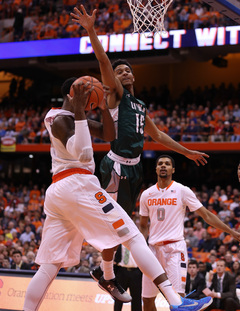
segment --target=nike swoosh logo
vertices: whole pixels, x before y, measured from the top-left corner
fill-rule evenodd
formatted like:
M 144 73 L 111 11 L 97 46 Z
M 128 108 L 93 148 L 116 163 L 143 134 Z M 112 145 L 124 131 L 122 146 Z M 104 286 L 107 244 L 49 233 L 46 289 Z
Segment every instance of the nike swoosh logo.
M 185 308 L 186 307 L 197 306 L 198 304 L 199 303 L 195 302 L 192 304 L 182 306 Z
M 167 284 L 169 285 L 165 285 L 165 287 L 170 286 L 172 286 L 172 284 Z

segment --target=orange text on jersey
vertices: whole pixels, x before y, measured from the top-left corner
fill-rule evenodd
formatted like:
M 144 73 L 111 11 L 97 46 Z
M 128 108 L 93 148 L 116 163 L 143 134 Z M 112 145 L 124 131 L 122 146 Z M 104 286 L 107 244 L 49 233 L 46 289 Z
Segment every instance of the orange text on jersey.
M 177 205 L 177 198 L 159 198 L 157 199 L 148 199 L 148 204 L 149 206 L 154 205 Z

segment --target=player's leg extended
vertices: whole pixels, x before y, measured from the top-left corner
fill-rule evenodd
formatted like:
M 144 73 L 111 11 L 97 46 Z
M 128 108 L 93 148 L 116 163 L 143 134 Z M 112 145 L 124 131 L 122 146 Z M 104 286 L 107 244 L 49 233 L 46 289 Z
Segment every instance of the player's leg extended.
M 129 249 L 132 254 L 134 259 L 138 266 L 147 277 L 154 282 L 154 283 L 163 294 L 169 303 L 171 311 L 178 311 L 182 310 L 187 311 L 187 310 L 196 311 L 205 310 L 212 302 L 212 298 L 208 297 L 198 300 L 193 300 L 180 297 L 173 287 L 171 283 L 168 279 L 161 265 L 157 259 L 153 254 L 149 248 L 143 236 L 139 232 L 139 234 L 127 241 L 122 244 Z M 144 254 L 144 256 L 141 255 Z
M 29 311 L 38 310 L 50 285 L 57 275 L 59 270 L 60 270 L 62 264 L 61 263 L 59 264 L 42 264 L 30 282 L 26 293 L 24 305 L 24 311 Z

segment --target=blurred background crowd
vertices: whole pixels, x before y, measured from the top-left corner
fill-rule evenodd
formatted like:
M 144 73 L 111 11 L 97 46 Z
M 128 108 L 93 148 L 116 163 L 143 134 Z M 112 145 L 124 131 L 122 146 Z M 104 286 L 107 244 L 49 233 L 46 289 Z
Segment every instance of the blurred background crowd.
M 44 195 L 46 186 L 41 187 L 36 184 L 22 185 L 24 184 L 15 185 L 13 184 L 1 183 L 0 188 L 0 269 L 20 269 L 35 270 L 39 268 L 34 261 L 41 239 L 42 230 L 45 218 L 43 210 Z M 203 262 L 206 272 L 212 270 L 216 267 L 216 261 L 220 258 L 224 258 L 228 269 L 240 280 L 240 250 L 239 243 L 229 235 L 206 224 L 198 215 L 187 210 L 185 221 L 185 237 L 187 242 L 189 258 L 194 258 L 199 262 Z M 198 190 L 192 186 L 192 189 L 198 198 L 205 207 L 217 216 L 230 227 L 240 231 L 240 191 L 229 184 L 226 188 L 222 189 L 218 184 L 213 189 L 209 189 L 205 186 Z M 101 254 L 89 244 L 85 242 L 80 256 L 78 265 L 61 271 L 68 272 L 87 273 L 101 263 Z M 138 200 L 133 216 L 134 220 L 137 226 L 139 222 L 138 206 L 139 202 Z M 238 262 L 237 270 L 234 263 Z M 142 190 L 149 186 L 145 185 Z
M 240 105 L 239 101 L 240 95 L 240 83 L 237 88 L 233 84 L 226 85 L 223 83 L 217 88 L 213 83 L 211 87 L 199 88 L 194 90 L 189 87 L 183 91 L 177 99 L 173 99 L 167 87 L 163 86 L 142 89 L 136 96 L 147 103 L 149 115 L 160 130 L 166 133 L 176 141 L 187 142 L 197 142 L 201 141 L 206 142 L 210 141 L 215 142 L 240 142 Z M 53 98 L 49 95 L 45 96 L 45 92 L 40 91 L 41 86 L 37 80 L 27 89 L 24 78 L 18 81 L 13 77 L 8 93 L 2 100 L 0 111 L 0 138 L 5 137 L 11 137 L 16 138 L 16 143 L 21 144 L 44 143 L 49 143 L 49 137 L 43 122 L 45 115 L 49 108 L 50 102 L 54 106 L 61 106 L 61 98 Z M 96 120 L 100 120 L 100 114 L 98 110 L 88 112 L 88 117 Z M 146 135 L 144 140 L 148 141 L 151 139 Z M 94 138 L 94 142 L 101 142 Z
M 188 87 L 175 99 L 165 84 L 158 87 L 144 88 L 136 92 L 136 97 L 142 99 L 147 105 L 149 115 L 160 130 L 166 133 L 175 140 L 181 142 L 240 142 L 240 83 L 236 86 L 223 83 L 217 87 L 214 83 L 210 86 L 194 88 Z M 85 30 L 72 22 L 69 15 L 75 5 L 84 4 L 88 12 L 98 7 L 96 27 L 99 35 L 124 33 L 133 31 L 132 18 L 126 1 L 120 0 L 85 0 L 81 1 L 73 0 L 54 1 L 38 0 L 0 0 L 0 25 L 1 37 L 0 42 L 20 41 L 77 37 L 86 36 Z M 47 185 L 29 183 L 25 184 L 2 181 L 0 185 L 0 269 L 37 270 L 39 266 L 34 262 L 41 240 L 41 236 L 45 218 L 43 210 L 44 195 Z M 24 78 L 13 78 L 10 84 L 8 92 L 1 98 L 0 107 L 0 139 L 9 138 L 14 138 L 17 144 L 49 144 L 50 140 L 44 125 L 44 118 L 51 105 L 55 107 L 61 106 L 61 94 L 52 92 L 51 85 L 47 85 L 38 79 L 30 83 Z M 199 269 L 207 278 L 208 272 L 216 269 L 216 262 L 220 259 L 226 260 L 226 269 L 236 278 L 236 286 L 240 288 L 240 244 L 229 235 L 209 226 L 194 213 L 187 211 L 185 221 L 185 237 L 187 242 L 189 258 L 195 258 L 199 264 Z M 199 27 L 209 27 L 233 25 L 233 21 L 215 11 L 202 2 L 195 0 L 176 0 L 168 10 L 165 22 L 165 30 L 178 29 L 193 29 Z M 216 215 L 230 227 L 240 230 L 240 191 L 230 184 L 225 187 L 220 187 L 216 181 L 215 186 L 210 188 L 203 186 L 199 189 L 192 187 L 198 198 L 206 208 Z M 67 269 L 62 268 L 61 272 L 88 273 L 101 263 L 101 254 L 85 241 L 81 252 L 78 265 Z M 88 117 L 100 121 L 100 114 L 98 110 L 88 112 Z M 137 202 L 133 217 L 137 226 L 139 221 L 138 206 Z M 151 141 L 150 137 L 145 133 L 145 141 Z M 151 185 L 144 184 L 142 191 Z M 94 143 L 102 143 L 94 138 Z
M 133 32 L 132 16 L 129 9 L 127 2 L 123 0 L 94 0 L 88 1 L 84 0 L 80 1 L 76 0 L 56 0 L 52 1 L 40 0 L 2 0 L 0 3 L 0 24 L 1 38 L 0 42 L 35 40 L 63 38 L 72 38 L 86 36 L 86 31 L 77 24 L 72 22 L 69 14 L 75 6 L 82 4 L 86 7 L 87 12 L 92 12 L 96 7 L 98 10 L 96 21 L 96 28 L 98 35 L 128 33 Z M 223 15 L 199 0 L 175 0 L 168 10 L 165 19 L 165 30 L 180 29 L 193 29 L 197 28 L 236 25 L 234 21 Z

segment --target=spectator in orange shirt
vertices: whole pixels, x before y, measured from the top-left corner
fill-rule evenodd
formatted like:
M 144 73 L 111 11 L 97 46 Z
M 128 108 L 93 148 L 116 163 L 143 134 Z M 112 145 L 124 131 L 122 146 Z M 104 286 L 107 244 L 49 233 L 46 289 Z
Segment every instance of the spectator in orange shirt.
M 57 30 L 59 27 L 59 19 L 58 12 L 54 12 L 54 14 L 51 13 L 53 12 L 49 12 L 48 17 L 49 21 L 47 22 L 54 28 L 52 29 Z
M 178 22 L 175 15 L 172 15 L 170 18 L 168 27 L 170 31 L 171 30 L 174 30 L 178 29 Z
M 168 128 L 165 124 L 164 121 L 163 121 L 158 117 L 154 119 L 154 123 L 155 123 L 159 130 L 165 133 L 168 133 Z
M 19 6 L 20 5 L 22 0 L 14 0 L 13 5 L 15 6 Z
M 126 32 L 127 28 L 128 29 L 131 24 L 132 26 L 132 20 L 131 15 L 126 11 L 128 10 L 124 10 L 123 16 L 122 19 L 122 26 Z
M 149 117 L 153 120 L 155 117 L 156 111 L 153 103 L 151 103 L 148 108 L 148 113 Z
M 222 109 L 218 114 L 215 119 L 217 121 L 221 120 L 222 121 L 224 122 L 226 119 L 224 110 Z
M 29 201 L 27 209 L 28 207 L 28 211 L 35 212 L 35 211 L 39 211 L 39 209 L 41 205 L 39 199 L 36 194 L 33 194 L 31 199 Z
M 191 108 L 187 113 L 187 115 L 189 118 L 195 116 L 193 117 L 197 116 L 195 114 L 197 110 L 197 108 L 196 104 L 192 104 L 191 107 Z
M 220 200 L 219 195 L 217 191 L 214 191 L 212 195 L 209 199 L 209 202 L 208 203 L 213 205 L 214 210 L 218 213 L 220 210 Z
M 68 25 L 70 17 L 69 18 L 69 13 L 68 15 L 66 10 L 63 10 L 59 18 L 59 24 L 64 27 L 66 27 Z
M 79 24 L 75 23 L 74 22 L 70 20 L 68 26 L 67 24 L 66 30 L 69 34 L 69 37 L 72 37 L 73 33 L 77 32 L 78 31 L 80 27 Z
M 108 11 L 111 16 L 113 16 L 113 13 L 118 11 L 119 10 L 119 6 L 116 0 L 112 0 L 111 3 L 108 8 Z
M 207 230 L 207 234 L 208 233 L 210 234 L 212 238 L 219 238 L 219 236 L 222 232 L 222 231 L 218 229 L 211 226 L 208 226 Z
M 34 217 L 32 221 L 32 223 L 35 227 L 37 232 L 37 230 L 38 228 L 42 226 L 43 226 L 43 224 L 40 218 L 40 213 L 39 211 L 35 211 L 34 213 Z
M 215 109 L 213 109 L 212 114 L 213 118 L 216 120 L 220 119 L 219 118 L 219 114 L 220 114 L 222 110 L 220 105 L 217 105 Z
M 69 12 L 72 11 L 77 4 L 77 0 L 63 0 L 63 6 L 65 10 Z
M 210 12 L 209 14 L 208 10 L 206 6 L 203 6 L 203 12 L 200 17 L 201 22 L 204 23 L 204 22 L 209 20 L 210 16 Z
M 172 16 L 176 14 L 174 8 L 173 9 L 173 4 L 170 4 L 169 9 L 168 7 L 167 13 L 166 13 L 168 18 L 170 19 Z
M 52 25 L 48 24 L 47 24 L 45 28 L 45 33 L 44 31 L 43 39 L 56 39 L 57 37 L 57 32 L 54 30 Z
M 34 143 L 35 142 L 36 134 L 34 130 L 31 130 L 28 134 L 27 139 L 28 143 Z
M 217 213 L 215 209 L 214 211 L 213 204 L 208 203 L 207 208 L 210 212 L 216 215 L 217 215 Z
M 114 33 L 119 34 L 119 33 L 123 33 L 123 29 L 124 30 L 121 18 L 118 16 L 116 16 L 116 19 L 113 24 L 113 29 Z
M 195 114 L 198 119 L 200 116 L 200 119 L 205 112 L 203 105 L 199 105 L 197 109 L 196 111 L 195 109 Z
M 226 245 L 227 245 L 227 248 L 229 244 L 233 242 L 234 239 L 228 234 L 225 234 L 223 233 L 221 234 L 225 236 L 223 240 L 222 241 L 223 244 Z
M 37 198 L 39 198 L 41 193 L 40 192 L 39 188 L 38 190 L 38 185 L 34 185 L 32 190 L 30 191 L 29 195 L 30 199 L 32 199 L 34 194 L 35 194 Z
M 216 10 L 215 11 L 213 7 L 209 7 L 209 13 L 211 17 L 216 17 L 217 21 L 218 20 L 221 14 L 217 11 Z
M 36 143 L 48 143 L 50 142 L 48 133 L 44 124 L 44 122 L 41 122 L 41 126 L 39 130 L 37 131 L 34 141 Z M 75 34 L 73 33 L 72 33 L 71 37 Z

